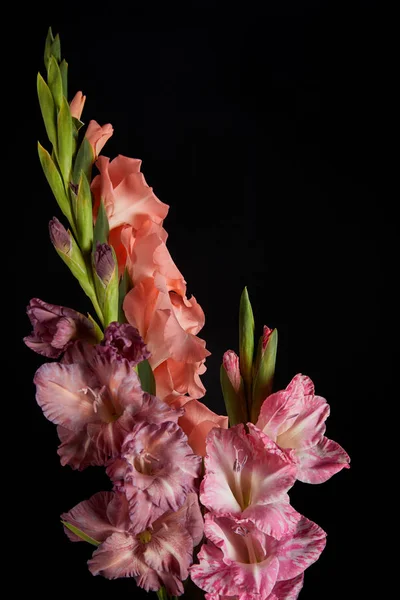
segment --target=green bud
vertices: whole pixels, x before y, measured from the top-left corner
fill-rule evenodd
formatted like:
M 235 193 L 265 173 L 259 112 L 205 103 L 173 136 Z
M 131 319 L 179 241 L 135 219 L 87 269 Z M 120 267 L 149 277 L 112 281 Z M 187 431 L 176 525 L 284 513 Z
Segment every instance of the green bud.
M 45 43 L 44 58 L 44 62 L 46 70 L 47 72 L 48 64 L 49 60 L 51 56 L 51 47 L 54 40 L 51 27 L 49 27 Z
M 251 409 L 251 421 L 256 424 L 262 404 L 267 397 L 272 393 L 277 351 L 278 337 L 278 333 L 276 329 L 272 331 L 265 327 L 266 330 L 260 340 L 261 355 L 258 368 L 255 374 L 253 385 L 253 397 Z
M 48 86 L 51 92 L 56 106 L 58 110 L 60 110 L 64 94 L 63 93 L 63 85 L 61 73 L 60 69 L 56 60 L 52 55 L 49 60 L 48 67 Z
M 57 126 L 58 148 L 58 160 L 63 178 L 65 183 L 69 184 L 71 176 L 73 144 L 73 130 L 72 119 L 69 105 L 65 97 L 63 97 L 61 107 L 58 116 Z
M 85 174 L 82 172 L 80 180 L 76 199 L 74 215 L 77 228 L 78 238 L 82 252 L 84 253 L 88 253 L 92 250 L 93 236 L 93 228 L 92 199 L 90 186 Z
M 38 151 L 39 157 L 44 173 L 52 191 L 61 210 L 68 220 L 71 225 L 73 221 L 72 216 L 70 203 L 66 193 L 63 181 L 56 165 L 48 152 L 38 142 Z
M 54 39 L 51 45 L 51 51 L 50 49 L 51 55 L 53 55 L 58 63 L 62 62 L 61 61 L 61 46 L 59 34 L 57 34 Z
M 37 92 L 42 115 L 48 137 L 54 149 L 57 151 L 57 124 L 56 109 L 52 94 L 47 84 L 44 80 L 40 73 L 38 73 L 37 82 Z
M 247 290 L 245 286 L 240 300 L 239 317 L 239 355 L 240 371 L 244 381 L 248 408 L 250 409 L 251 394 L 252 372 L 254 345 L 254 320 L 253 313 Z
M 76 156 L 73 171 L 73 182 L 78 183 L 82 171 L 85 173 L 89 181 L 91 180 L 91 174 L 92 166 L 95 160 L 93 149 L 90 143 L 85 136 L 82 141 Z
M 236 354 L 232 351 L 227 351 L 224 355 L 220 371 L 220 381 L 226 409 L 229 419 L 230 427 L 240 423 L 246 423 L 248 420 L 246 402 L 244 392 L 243 380 L 240 375 L 239 368 L 239 360 Z
M 104 318 L 104 327 L 110 323 L 118 320 L 118 268 L 117 261 L 114 249 L 106 243 L 101 243 L 97 242 L 96 247 L 92 255 L 94 279 L 97 296 Z
M 68 64 L 64 59 L 60 64 L 59 66 L 62 80 L 63 94 L 67 99 L 68 97 Z

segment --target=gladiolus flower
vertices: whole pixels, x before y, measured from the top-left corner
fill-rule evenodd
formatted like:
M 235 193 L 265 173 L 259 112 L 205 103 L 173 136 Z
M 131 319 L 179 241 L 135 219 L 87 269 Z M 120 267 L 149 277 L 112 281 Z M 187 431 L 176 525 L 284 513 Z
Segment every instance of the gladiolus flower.
M 182 413 L 169 407 L 155 397 L 143 392 L 138 376 L 126 360 L 115 361 L 106 356 L 96 347 L 77 342 L 67 350 L 62 363 L 46 363 L 39 368 L 34 379 L 37 388 L 36 399 L 48 419 L 59 426 L 58 431 L 61 442 L 58 452 L 63 465 L 70 464 L 73 468 L 82 469 L 90 465 L 104 465 L 108 459 L 114 457 L 120 452 L 122 443 L 126 435 L 131 431 L 134 424 L 150 418 L 153 422 L 176 421 Z
M 86 96 L 83 95 L 81 91 L 78 91 L 70 103 L 70 108 L 71 116 L 77 119 L 78 120 L 80 120 L 82 114 L 86 99 Z
M 149 358 L 150 354 L 144 342 L 137 329 L 127 323 L 121 324 L 113 321 L 106 329 L 104 333 L 104 338 L 99 349 L 104 347 L 104 352 L 111 358 L 117 360 L 126 359 L 132 367 L 136 365 L 144 360 Z
M 229 515 L 235 517 L 238 522 L 250 520 L 264 533 L 279 538 L 291 531 L 301 516 L 290 504 L 287 492 L 295 482 L 296 474 L 296 466 L 288 454 L 283 451 L 271 440 L 253 425 L 248 423 L 249 434 L 245 430 L 244 425 L 240 424 L 229 429 L 211 429 L 206 441 L 205 476 L 201 484 L 200 500 L 208 509 L 221 516 Z
M 172 595 L 183 595 L 182 581 L 188 577 L 188 569 L 192 562 L 193 547 L 201 541 L 203 530 L 203 522 L 196 494 L 189 494 L 184 505 L 176 512 L 168 511 L 153 523 L 152 527 L 137 534 L 133 534 L 126 501 L 123 495 L 106 492 L 102 492 L 79 504 L 69 512 L 62 515 L 63 520 L 74 525 L 101 543 L 88 562 L 89 569 L 94 576 L 100 574 L 110 579 L 122 577 L 134 577 L 138 585 L 148 591 L 157 591 L 161 586 L 165 586 L 168 593 Z M 75 541 L 80 540 L 66 528 L 67 537 Z
M 279 582 L 293 581 L 285 587 L 299 588 L 300 579 L 294 582 L 306 569 L 318 559 L 326 544 L 326 534 L 319 526 L 303 517 L 298 523 L 294 532 L 278 540 L 260 531 L 250 522 L 238 524 L 235 519 L 207 514 L 205 518 L 205 534 L 209 542 L 203 546 L 198 556 L 200 563 L 192 566 L 190 570 L 191 577 L 195 584 L 207 592 L 227 596 L 237 596 L 241 599 L 267 600 L 282 597 L 282 587 L 279 591 Z M 282 598 L 291 598 L 286 594 Z
M 349 468 L 350 458 L 340 445 L 324 436 L 326 427 L 325 422 L 329 415 L 330 407 L 324 398 L 315 395 L 313 382 L 307 377 L 298 373 L 284 390 L 270 395 L 263 403 L 256 426 L 275 441 L 277 445 L 286 450 L 291 450 L 297 462 L 297 479 L 307 483 L 322 483 L 343 468 Z
M 93 324 L 88 318 L 72 309 L 47 303 L 37 298 L 33 298 L 30 302 L 27 308 L 27 313 L 33 327 L 33 331 L 31 335 L 24 338 L 25 344 L 37 353 L 50 358 L 57 358 L 75 341 L 79 339 L 85 340 L 94 344 L 97 340 L 95 329 Z
M 115 460 L 107 469 L 107 473 L 114 482 L 117 490 L 124 491 L 129 502 L 129 507 L 134 533 L 138 533 L 146 528 L 167 510 L 178 510 L 185 501 L 187 494 L 197 489 L 201 465 L 201 458 L 193 454 L 187 442 L 187 438 L 180 427 L 174 422 L 165 422 L 160 424 L 148 423 L 137 424 L 126 437 L 121 449 L 121 457 Z
M 111 124 L 108 124 L 101 126 L 94 120 L 90 120 L 85 136 L 88 140 L 92 147 L 95 159 L 97 159 L 103 147 L 113 134 L 113 128 Z
M 303 586 L 304 579 L 304 575 L 302 574 L 294 578 L 286 581 L 278 581 L 274 586 L 271 593 L 267 598 L 267 600 L 297 600 L 299 594 Z M 244 597 L 248 600 L 259 600 L 260 596 L 257 594 L 247 594 L 239 596 L 222 596 L 213 593 L 211 594 L 205 594 L 205 600 L 240 600 Z

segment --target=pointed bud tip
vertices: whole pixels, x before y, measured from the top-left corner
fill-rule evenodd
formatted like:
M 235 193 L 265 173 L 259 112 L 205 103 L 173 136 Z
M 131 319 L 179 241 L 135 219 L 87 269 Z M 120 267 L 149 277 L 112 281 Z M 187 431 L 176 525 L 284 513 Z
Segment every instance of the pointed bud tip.
M 49 222 L 49 232 L 51 240 L 55 248 L 59 251 L 65 254 L 69 253 L 72 247 L 72 242 L 70 234 L 56 217 L 52 217 L 54 218 Z

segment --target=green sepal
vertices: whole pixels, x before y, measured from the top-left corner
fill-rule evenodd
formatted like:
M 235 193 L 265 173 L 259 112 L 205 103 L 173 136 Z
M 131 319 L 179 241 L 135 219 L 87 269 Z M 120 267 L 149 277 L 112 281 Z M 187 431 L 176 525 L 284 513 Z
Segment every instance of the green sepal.
M 101 543 L 93 538 L 84 533 L 84 532 L 75 526 L 66 521 L 61 520 L 63 521 L 60 522 L 68 529 L 73 533 L 83 540 L 95 546 L 99 546 Z
M 95 296 L 95 292 L 91 283 L 85 262 L 81 252 L 71 232 L 67 231 L 70 237 L 71 245 L 69 252 L 64 252 L 56 247 L 55 248 L 58 254 L 69 268 L 71 272 L 78 281 L 84 291 L 91 299 Z
M 234 388 L 229 378 L 223 365 L 221 365 L 220 374 L 220 382 L 226 409 L 230 426 L 233 426 L 239 423 L 245 423 L 248 421 L 246 403 L 243 387 L 243 382 L 238 394 Z
M 52 94 L 47 84 L 39 72 L 37 78 L 37 90 L 40 107 L 48 138 L 57 152 L 57 128 L 56 124 L 57 120 L 56 113 L 56 109 Z
M 89 183 L 85 174 L 82 171 L 79 183 L 78 194 L 76 200 L 75 222 L 77 227 L 78 238 L 82 252 L 84 253 L 88 253 L 92 250 L 93 236 L 93 222 L 92 199 L 90 187 Z
M 56 35 L 51 45 L 51 55 L 53 55 L 57 61 L 57 63 L 61 63 L 61 46 L 59 34 L 56 34 Z
M 248 407 L 250 410 L 250 401 L 252 374 L 252 370 L 254 349 L 254 317 L 246 286 L 241 294 L 239 313 L 239 357 L 240 371 L 244 381 Z
M 51 55 L 51 47 L 54 40 L 51 27 L 50 26 L 46 37 L 44 55 L 44 62 L 46 71 L 47 71 L 48 65 L 49 60 Z
M 156 384 L 153 372 L 151 368 L 150 364 L 147 359 L 144 360 L 137 364 L 137 370 L 141 384 L 142 389 L 152 395 L 156 395 Z
M 95 334 L 97 339 L 98 344 L 99 343 L 103 340 L 104 336 L 102 329 L 100 327 L 95 319 L 88 313 L 88 318 L 94 327 Z
M 72 117 L 72 121 L 77 133 L 84 125 L 84 123 L 78 119 L 74 117 Z
M 47 76 L 48 86 L 51 92 L 56 106 L 58 110 L 60 110 L 64 94 L 63 91 L 63 85 L 61 73 L 60 68 L 54 56 L 51 56 L 48 63 L 48 67 Z
M 119 291 L 118 268 L 117 258 L 113 247 L 110 245 L 115 266 L 114 273 L 106 288 L 102 310 L 104 317 L 104 326 L 106 327 L 112 322 L 118 321 L 119 305 Z
M 156 591 L 157 595 L 157 596 L 159 600 L 168 600 L 168 596 L 166 591 L 164 587 L 163 587 Z
M 260 364 L 253 383 L 253 399 L 251 409 L 251 422 L 256 423 L 262 404 L 267 397 L 272 393 L 278 341 L 278 334 L 277 329 L 274 329 L 271 334 L 268 340 L 267 345 L 260 359 Z
M 93 150 L 91 145 L 89 141 L 84 137 L 77 153 L 74 165 L 73 174 L 73 182 L 77 184 L 79 181 L 80 175 L 82 171 L 85 173 L 89 181 L 91 180 L 91 171 L 95 158 Z
M 61 176 L 52 158 L 45 148 L 44 149 L 38 141 L 38 152 L 40 161 L 45 175 L 51 189 L 61 210 L 71 224 L 72 221 L 72 214 L 70 205 Z
M 59 66 L 59 67 L 61 74 L 63 91 L 63 95 L 67 98 L 68 98 L 68 63 L 63 59 Z
M 61 106 L 58 117 L 58 159 L 62 175 L 65 182 L 69 183 L 70 179 L 72 163 L 73 134 L 72 129 L 72 119 L 69 105 L 65 97 L 63 97 Z
M 108 243 L 109 227 L 108 218 L 104 206 L 103 200 L 100 200 L 100 202 L 93 235 L 93 253 L 96 249 L 97 243 Z
M 119 289 L 119 305 L 118 322 L 123 323 L 127 322 L 127 320 L 123 308 L 123 303 L 126 296 L 129 291 L 133 288 L 133 284 L 129 275 L 127 268 L 126 267 L 124 273 L 120 280 Z

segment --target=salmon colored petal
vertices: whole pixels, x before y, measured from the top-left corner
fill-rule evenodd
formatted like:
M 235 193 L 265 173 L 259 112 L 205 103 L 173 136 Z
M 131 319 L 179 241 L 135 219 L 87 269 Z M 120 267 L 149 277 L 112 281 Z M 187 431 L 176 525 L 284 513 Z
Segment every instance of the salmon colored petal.
M 188 333 L 195 335 L 202 329 L 205 323 L 205 318 L 204 313 L 201 307 L 193 296 L 185 303 L 180 295 L 174 292 L 170 292 L 170 299 L 173 309 L 176 318 L 181 327 Z
M 70 108 L 71 116 L 75 119 L 80 120 L 82 114 L 86 99 L 86 96 L 83 95 L 81 91 L 78 91 L 70 103 Z
M 104 146 L 108 140 L 113 134 L 113 128 L 111 124 L 100 126 L 96 121 L 92 120 L 89 123 L 85 136 L 88 140 L 92 147 L 94 155 L 96 159 Z

